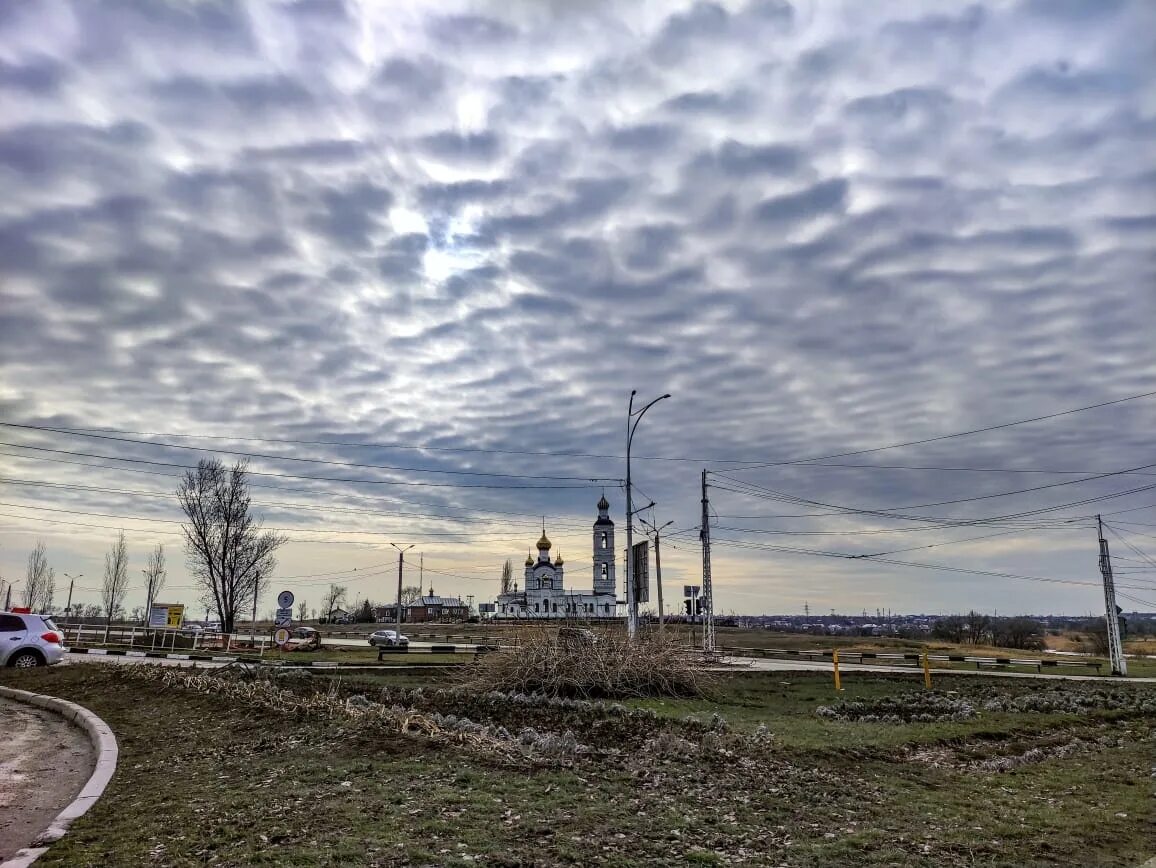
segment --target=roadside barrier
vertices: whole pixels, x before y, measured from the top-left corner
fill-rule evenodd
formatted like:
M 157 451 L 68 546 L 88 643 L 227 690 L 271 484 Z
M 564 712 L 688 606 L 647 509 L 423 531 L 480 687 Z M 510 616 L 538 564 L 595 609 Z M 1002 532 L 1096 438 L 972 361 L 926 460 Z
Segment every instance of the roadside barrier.
M 731 656 L 760 658 L 781 657 L 838 662 L 842 664 L 888 662 L 922 668 L 924 661 L 975 664 L 977 669 L 988 668 L 1024 667 L 1034 668 L 1040 673 L 1046 668 L 1074 667 L 1085 669 L 1094 668 L 1098 674 L 1103 666 L 1103 661 L 1084 661 L 941 654 L 907 652 L 897 653 L 844 650 L 816 650 L 720 647 L 717 652 Z

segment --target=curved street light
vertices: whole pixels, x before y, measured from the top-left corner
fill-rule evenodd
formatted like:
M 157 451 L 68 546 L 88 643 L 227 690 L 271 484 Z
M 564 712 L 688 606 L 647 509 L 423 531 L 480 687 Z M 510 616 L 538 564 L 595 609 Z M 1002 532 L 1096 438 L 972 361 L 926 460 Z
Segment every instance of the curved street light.
M 626 564 L 627 604 L 627 631 L 628 639 L 635 639 L 638 627 L 638 603 L 632 570 L 633 549 L 632 536 L 633 506 L 632 502 L 631 445 L 637 427 L 646 411 L 660 401 L 672 397 L 668 393 L 652 400 L 638 411 L 633 410 L 633 403 L 637 390 L 631 391 L 628 407 L 626 450 L 626 483 L 627 551 Z

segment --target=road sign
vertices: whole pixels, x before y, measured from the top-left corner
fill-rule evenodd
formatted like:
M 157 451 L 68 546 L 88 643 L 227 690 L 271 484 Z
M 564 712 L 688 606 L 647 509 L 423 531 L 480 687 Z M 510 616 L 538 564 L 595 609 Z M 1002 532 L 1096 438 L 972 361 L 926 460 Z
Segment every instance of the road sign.
M 290 625 L 292 621 L 292 610 L 289 608 L 279 608 L 276 613 L 275 620 L 275 625 L 278 627 L 286 627 Z
M 274 633 L 274 642 L 278 645 L 282 646 L 286 644 L 290 637 L 289 629 L 281 628 Z
M 288 609 L 292 607 L 295 600 L 294 594 L 288 590 L 284 590 L 278 594 L 277 601 L 278 607 L 281 609 Z
M 684 587 L 684 597 L 691 598 L 699 597 L 700 591 L 700 586 L 686 585 Z

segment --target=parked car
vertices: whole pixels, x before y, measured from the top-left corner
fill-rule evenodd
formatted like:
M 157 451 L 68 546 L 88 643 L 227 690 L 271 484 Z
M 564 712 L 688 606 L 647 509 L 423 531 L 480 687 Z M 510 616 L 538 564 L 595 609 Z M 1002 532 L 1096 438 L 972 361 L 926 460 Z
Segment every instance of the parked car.
M 370 645 L 375 646 L 380 645 L 388 647 L 408 646 L 409 642 L 408 637 L 399 634 L 393 630 L 378 630 L 371 634 L 368 639 Z
M 182 627 L 180 632 L 185 635 L 197 635 L 203 633 L 205 629 L 202 625 L 195 623 L 185 623 Z
M 32 614 L 29 609 L 16 608 L 12 610 L 0 612 L 0 666 L 24 668 L 58 664 L 63 660 L 63 635 L 48 615 Z

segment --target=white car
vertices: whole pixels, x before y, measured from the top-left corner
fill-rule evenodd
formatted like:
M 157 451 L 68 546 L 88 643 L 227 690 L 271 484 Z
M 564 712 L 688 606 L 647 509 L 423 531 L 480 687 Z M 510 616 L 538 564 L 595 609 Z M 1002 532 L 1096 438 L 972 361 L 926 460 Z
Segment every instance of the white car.
M 63 660 L 63 635 L 48 615 L 32 614 L 27 608 L 0 612 L 0 666 L 24 668 L 58 664 Z
M 378 630 L 371 634 L 368 641 L 371 646 L 383 645 L 387 647 L 408 646 L 409 642 L 408 636 L 400 635 L 395 631 L 391 630 Z

